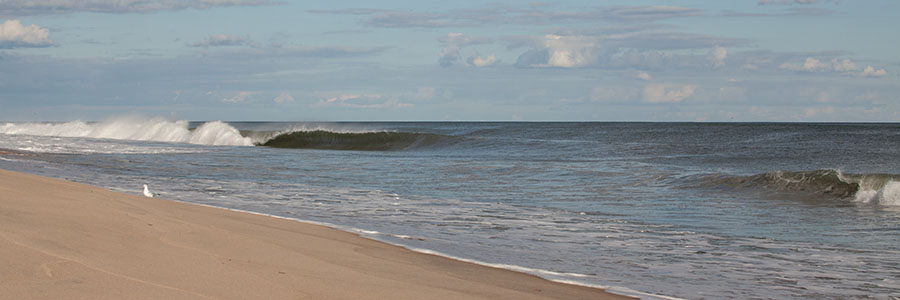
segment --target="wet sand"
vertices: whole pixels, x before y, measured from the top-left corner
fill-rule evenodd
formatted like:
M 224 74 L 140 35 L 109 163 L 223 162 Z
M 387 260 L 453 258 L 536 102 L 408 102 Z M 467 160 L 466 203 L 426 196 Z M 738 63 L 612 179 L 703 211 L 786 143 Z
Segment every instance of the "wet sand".
M 289 220 L 114 192 L 87 185 L 32 175 L 0 170 L 0 295 L 9 299 L 627 299 L 598 289 L 552 282 L 532 275 L 468 263 L 433 255 L 419 253 L 331 228 Z M 140 193 L 141 183 L 135 183 L 135 191 Z

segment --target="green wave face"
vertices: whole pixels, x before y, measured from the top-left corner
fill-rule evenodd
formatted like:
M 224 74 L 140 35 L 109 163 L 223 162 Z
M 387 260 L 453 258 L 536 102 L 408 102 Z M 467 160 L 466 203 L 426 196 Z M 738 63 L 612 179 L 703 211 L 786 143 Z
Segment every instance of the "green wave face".
M 727 176 L 713 175 L 703 178 L 701 185 L 737 188 L 762 188 L 769 191 L 780 192 L 789 192 L 812 195 L 828 196 L 840 198 L 851 198 L 861 191 L 878 191 L 883 189 L 889 182 L 900 181 L 900 175 L 892 174 L 844 174 L 839 171 L 830 169 L 803 171 L 774 171 L 748 176 Z
M 390 132 L 342 133 L 319 130 L 314 131 L 302 131 L 280 134 L 260 144 L 262 146 L 281 148 L 311 149 L 346 150 L 365 151 L 395 151 L 412 149 L 432 145 L 450 137 L 442 135 L 418 133 Z

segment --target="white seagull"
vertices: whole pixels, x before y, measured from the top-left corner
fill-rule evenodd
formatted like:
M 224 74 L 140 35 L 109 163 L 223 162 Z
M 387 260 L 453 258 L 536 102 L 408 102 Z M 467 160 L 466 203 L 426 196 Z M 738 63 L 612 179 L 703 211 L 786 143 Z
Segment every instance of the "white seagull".
M 143 187 L 143 195 L 147 197 L 153 198 L 155 196 L 159 194 L 153 193 L 151 193 L 149 189 L 147 184 L 144 184 Z

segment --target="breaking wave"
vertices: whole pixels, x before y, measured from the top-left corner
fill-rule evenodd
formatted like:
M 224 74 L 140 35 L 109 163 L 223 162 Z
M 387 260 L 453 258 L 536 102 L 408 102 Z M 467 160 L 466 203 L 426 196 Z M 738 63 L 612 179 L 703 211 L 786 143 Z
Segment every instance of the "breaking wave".
M 322 130 L 315 130 L 311 131 L 297 131 L 282 133 L 257 144 L 263 146 L 282 148 L 315 149 L 344 150 L 379 151 L 405 150 L 429 146 L 448 139 L 452 137 L 443 135 L 423 133 L 391 132 L 386 131 L 374 132 L 338 132 Z
M 91 122 L 75 121 L 63 123 L 7 123 L 0 126 L 0 133 L 12 135 L 24 135 L 70 137 L 78 137 L 125 140 L 185 143 L 208 145 L 253 146 L 250 138 L 242 136 L 238 130 L 226 123 L 219 121 L 207 122 L 191 130 L 187 121 L 172 121 L 160 118 L 123 117 L 125 118 L 116 118 L 101 122 Z
M 825 170 L 803 171 L 773 171 L 749 176 L 707 175 L 701 177 L 701 186 L 733 188 L 760 188 L 766 191 L 816 197 L 826 197 L 852 200 L 856 202 L 895 206 L 900 204 L 900 175 L 892 174 L 845 174 L 838 170 L 826 169 Z
M 181 120 L 175 121 L 159 118 L 132 117 L 115 118 L 100 122 L 73 121 L 62 123 L 8 123 L 0 125 L 0 134 L 84 138 L 181 143 L 221 146 L 263 146 L 281 148 L 343 150 L 380 151 L 406 150 L 429 146 L 453 137 L 438 134 L 379 131 L 351 130 L 347 129 L 302 126 L 280 131 L 240 131 L 228 123 L 217 121 L 207 122 L 193 128 L 189 122 Z

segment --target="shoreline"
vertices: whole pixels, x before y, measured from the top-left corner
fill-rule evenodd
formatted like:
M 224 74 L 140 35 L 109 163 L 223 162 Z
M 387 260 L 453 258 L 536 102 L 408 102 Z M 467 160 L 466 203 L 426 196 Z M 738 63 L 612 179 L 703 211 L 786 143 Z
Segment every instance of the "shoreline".
M 258 298 L 345 299 L 349 298 L 392 299 L 632 299 L 596 288 L 550 281 L 533 275 L 417 251 L 306 221 L 262 214 L 120 193 L 73 182 L 4 170 L 0 171 L 0 261 L 0 293 L 21 298 L 111 298 L 234 299 Z
M 173 200 L 165 200 L 217 209 L 222 209 L 231 211 L 287 220 L 311 225 L 324 227 L 352 234 L 362 238 L 402 248 L 409 251 L 415 252 L 420 254 L 431 255 L 456 261 L 463 263 L 473 264 L 485 267 L 499 269 L 537 277 L 555 283 L 597 289 L 613 295 L 628 297 L 627 299 L 662 300 L 685 300 L 681 298 L 643 292 L 620 286 L 604 286 L 575 281 L 549 279 L 537 274 L 562 275 L 570 275 L 587 276 L 582 274 L 570 273 L 563 273 L 547 270 L 530 268 L 516 265 L 500 264 L 490 263 L 477 260 L 459 257 L 428 249 L 410 247 L 402 244 L 380 239 L 372 236 L 365 236 L 369 231 L 357 228 L 342 226 L 334 224 L 301 219 L 251 211 L 233 208 L 219 207 L 211 205 Z M 375 234 L 381 234 L 379 231 Z

